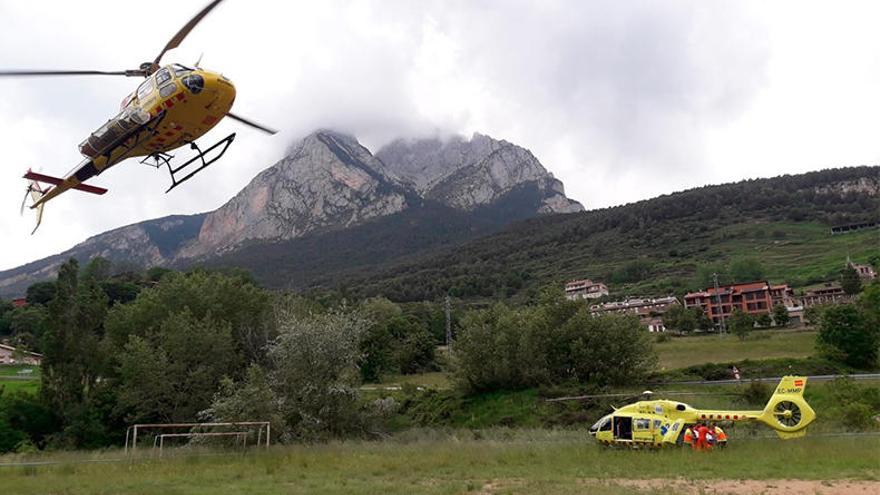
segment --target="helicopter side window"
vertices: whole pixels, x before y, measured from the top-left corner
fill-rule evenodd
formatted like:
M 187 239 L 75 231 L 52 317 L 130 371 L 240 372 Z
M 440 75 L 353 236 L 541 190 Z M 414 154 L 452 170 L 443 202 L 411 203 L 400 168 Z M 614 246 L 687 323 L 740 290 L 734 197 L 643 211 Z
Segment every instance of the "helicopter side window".
M 661 420 L 656 420 L 656 418 L 653 422 L 654 429 L 660 429 L 662 424 Z
M 156 73 L 156 81 L 158 86 L 160 86 L 166 82 L 171 79 L 171 73 L 167 68 L 163 68 Z
M 137 93 L 139 100 L 143 100 L 150 94 L 153 89 L 153 82 L 152 77 L 143 82 L 139 87 Z
M 170 83 L 160 88 L 160 95 L 163 99 L 173 94 L 176 90 L 177 86 L 173 83 Z
M 643 430 L 650 429 L 651 425 L 651 420 L 649 419 L 637 419 L 635 423 L 635 429 L 639 430 Z

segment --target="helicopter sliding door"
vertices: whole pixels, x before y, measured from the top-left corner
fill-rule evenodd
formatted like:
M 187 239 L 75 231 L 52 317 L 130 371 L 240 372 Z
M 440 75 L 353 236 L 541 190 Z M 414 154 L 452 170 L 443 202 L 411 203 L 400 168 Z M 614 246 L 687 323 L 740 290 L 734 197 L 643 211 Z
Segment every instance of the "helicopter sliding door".
M 613 417 L 613 426 L 614 438 L 616 441 L 623 440 L 632 441 L 632 417 Z
M 634 418 L 633 423 L 633 439 L 635 442 L 646 443 L 654 443 L 654 431 L 652 427 L 652 419 L 648 418 Z M 659 430 L 660 425 L 660 421 L 658 420 L 656 425 Z

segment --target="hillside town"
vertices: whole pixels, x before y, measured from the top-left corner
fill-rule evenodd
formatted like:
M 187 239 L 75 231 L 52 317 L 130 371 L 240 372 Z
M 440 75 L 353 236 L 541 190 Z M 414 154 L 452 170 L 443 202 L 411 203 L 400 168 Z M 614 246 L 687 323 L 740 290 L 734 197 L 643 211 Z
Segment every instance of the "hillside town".
M 773 284 L 766 280 L 760 280 L 712 286 L 699 291 L 686 293 L 681 299 L 672 295 L 657 297 L 629 297 L 619 300 L 609 300 L 609 287 L 604 283 L 587 279 L 568 281 L 563 288 L 567 300 L 588 300 L 597 302 L 589 307 L 594 315 L 606 313 L 634 314 L 638 317 L 641 325 L 650 332 L 663 332 L 668 330 L 663 316 L 673 307 L 694 308 L 702 312 L 714 328 L 720 328 L 738 311 L 755 318 L 765 315 L 772 315 L 775 307 L 784 307 L 788 317 L 788 323 L 794 325 L 805 324 L 805 311 L 809 308 L 825 304 L 847 304 L 854 301 L 853 295 L 847 293 L 839 282 L 827 282 L 819 287 L 809 288 L 798 294 L 787 284 Z M 877 273 L 871 265 L 854 263 L 848 259 L 845 266 L 855 272 L 863 283 L 869 283 L 877 278 Z

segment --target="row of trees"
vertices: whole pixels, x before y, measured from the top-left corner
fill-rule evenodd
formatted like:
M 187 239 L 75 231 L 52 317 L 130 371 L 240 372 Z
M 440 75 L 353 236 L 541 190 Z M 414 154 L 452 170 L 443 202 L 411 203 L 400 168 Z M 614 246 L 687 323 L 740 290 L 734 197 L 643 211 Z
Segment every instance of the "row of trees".
M 358 383 L 388 374 L 422 371 L 436 367 L 434 353 L 446 321 L 437 305 L 418 304 L 404 307 L 383 299 L 372 299 L 351 307 L 341 300 L 327 300 L 279 295 L 259 288 L 243 274 L 200 271 L 139 274 L 135 298 L 112 300 L 106 288 L 115 277 L 107 274 L 105 260 L 92 261 L 82 270 L 74 259 L 61 266 L 57 280 L 33 289 L 30 308 L 41 313 L 39 348 L 44 355 L 39 397 L 4 394 L 0 403 L 0 451 L 23 445 L 88 448 L 118 442 L 127 425 L 136 422 L 188 422 L 198 418 L 233 419 L 272 417 L 278 431 L 290 439 L 309 439 L 338 435 L 359 423 L 348 416 L 364 413 L 356 403 Z M 263 410 L 243 409 L 236 415 L 237 400 L 249 393 L 270 394 L 271 400 L 259 402 L 271 415 L 262 415 Z M 17 432 L 3 440 L 2 430 Z
M 468 391 L 479 391 L 521 388 L 547 384 L 588 383 L 599 386 L 626 384 L 641 379 L 654 368 L 657 359 L 649 336 L 634 316 L 609 315 L 593 316 L 586 304 L 566 300 L 558 291 L 547 291 L 542 294 L 540 303 L 534 306 L 514 308 L 500 303 L 489 309 L 469 313 L 462 322 L 453 350 L 455 365 L 454 376 L 458 384 Z

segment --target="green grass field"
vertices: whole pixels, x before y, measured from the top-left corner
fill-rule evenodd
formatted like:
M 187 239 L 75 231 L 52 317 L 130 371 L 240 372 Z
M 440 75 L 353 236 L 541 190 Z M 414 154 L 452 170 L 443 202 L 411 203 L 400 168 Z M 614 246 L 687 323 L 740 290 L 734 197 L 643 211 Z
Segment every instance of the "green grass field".
M 39 390 L 40 380 L 40 371 L 39 367 L 18 365 L 0 365 L 0 388 L 6 393 L 11 393 L 21 391 L 29 393 L 35 393 Z M 23 370 L 34 370 L 29 374 L 19 373 Z
M 11 376 L 26 376 L 38 379 L 40 375 L 40 369 L 38 366 L 24 365 L 4 365 L 0 365 L 0 378 Z M 31 374 L 20 373 L 27 370 L 32 370 Z
M 668 370 L 711 362 L 734 362 L 746 359 L 797 358 L 811 356 L 815 352 L 816 331 L 797 331 L 785 330 L 779 331 L 763 330 L 754 332 L 744 341 L 730 334 L 724 336 L 712 335 L 673 338 L 666 342 L 655 343 L 655 349 L 658 353 L 660 370 Z
M 648 479 L 665 478 L 755 480 L 801 479 L 808 480 L 870 480 L 880 488 L 880 438 L 809 438 L 785 442 L 771 438 L 733 442 L 726 450 L 702 454 L 678 449 L 653 452 L 601 450 L 580 431 L 524 430 L 495 430 L 478 435 L 467 431 L 448 433 L 419 431 L 379 442 L 352 441 L 310 446 L 277 447 L 267 451 L 224 456 L 183 455 L 164 459 L 140 459 L 133 462 L 96 463 L 98 459 L 123 457 L 119 450 L 97 454 L 54 454 L 33 459 L 63 461 L 58 466 L 0 467 L 3 492 L 23 495 L 53 493 L 76 494 L 297 494 L 351 493 L 385 494 L 528 493 L 570 494 L 575 493 L 643 493 L 617 483 L 617 479 Z M 7 456 L 2 462 L 15 461 Z

